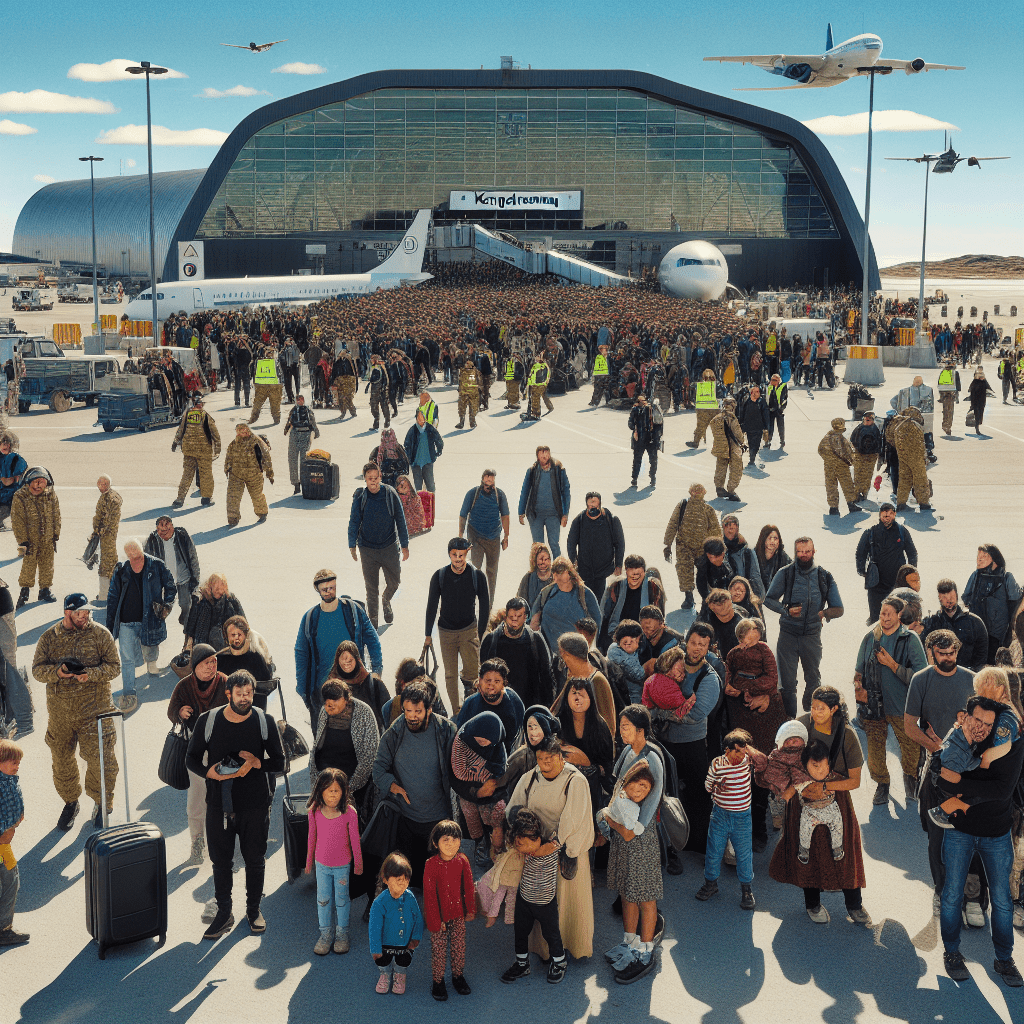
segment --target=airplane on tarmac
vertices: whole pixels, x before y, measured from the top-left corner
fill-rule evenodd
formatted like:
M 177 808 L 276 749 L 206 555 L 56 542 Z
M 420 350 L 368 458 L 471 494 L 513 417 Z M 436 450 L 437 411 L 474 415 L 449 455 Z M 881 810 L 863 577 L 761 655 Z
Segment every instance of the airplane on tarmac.
M 964 67 L 927 63 L 922 59 L 906 60 L 886 59 L 880 63 L 883 43 L 879 36 L 872 34 L 860 34 L 837 45 L 833 44 L 832 25 L 828 24 L 825 53 L 818 55 L 796 55 L 779 53 L 767 55 L 705 57 L 704 61 L 733 62 L 751 64 L 791 81 L 788 86 L 740 89 L 735 91 L 774 91 L 782 89 L 831 87 L 863 73 L 860 69 L 880 65 L 892 70 L 879 72 L 888 75 L 894 70 L 903 70 L 909 75 L 932 70 L 964 70 Z
M 181 311 L 190 313 L 196 310 L 236 308 L 251 305 L 303 304 L 355 294 L 367 294 L 431 280 L 433 275 L 422 272 L 431 209 L 419 210 L 407 232 L 392 254 L 369 273 L 313 276 L 307 275 L 161 282 L 157 286 L 157 316 L 161 320 Z M 152 318 L 152 290 L 148 289 L 128 303 L 126 310 L 129 319 L 147 321 Z
M 974 156 L 966 157 L 960 156 L 954 149 L 950 142 L 948 133 L 946 133 L 946 150 L 940 154 L 925 154 L 920 157 L 908 158 L 902 158 L 886 157 L 887 160 L 907 161 L 920 163 L 935 161 L 931 173 L 952 173 L 958 164 L 966 160 L 969 166 L 980 167 L 980 162 L 984 160 L 1002 160 L 1009 159 L 1009 157 L 978 157 Z
M 238 44 L 219 44 L 230 47 L 245 49 L 254 53 L 262 52 L 281 42 L 288 40 L 280 40 L 263 44 L 256 44 L 252 42 L 246 46 Z

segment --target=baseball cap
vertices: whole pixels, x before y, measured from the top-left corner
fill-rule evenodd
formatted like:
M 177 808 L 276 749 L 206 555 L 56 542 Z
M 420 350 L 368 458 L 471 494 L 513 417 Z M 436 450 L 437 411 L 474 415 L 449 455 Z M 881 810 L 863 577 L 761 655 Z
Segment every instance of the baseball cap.
M 77 610 L 88 605 L 89 601 L 86 595 L 82 593 L 74 593 L 66 596 L 64 602 L 64 611 Z

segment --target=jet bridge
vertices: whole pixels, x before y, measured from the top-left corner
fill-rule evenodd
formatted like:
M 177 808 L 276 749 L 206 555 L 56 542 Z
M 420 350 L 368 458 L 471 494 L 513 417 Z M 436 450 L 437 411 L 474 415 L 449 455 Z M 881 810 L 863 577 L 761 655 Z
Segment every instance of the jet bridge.
M 489 257 L 513 265 L 527 273 L 539 275 L 550 273 L 566 281 L 598 287 L 615 287 L 630 283 L 630 279 L 572 255 L 560 252 L 529 251 L 509 240 L 512 236 L 502 237 L 478 225 L 461 225 L 452 229 L 453 241 L 472 248 Z

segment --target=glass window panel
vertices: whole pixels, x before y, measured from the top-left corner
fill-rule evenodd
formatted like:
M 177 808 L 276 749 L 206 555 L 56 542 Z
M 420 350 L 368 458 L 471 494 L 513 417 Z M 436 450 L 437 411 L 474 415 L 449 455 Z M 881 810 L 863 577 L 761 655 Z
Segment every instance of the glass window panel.
M 406 118 L 409 123 L 434 123 L 435 111 L 432 109 L 406 109 Z
M 383 90 L 374 94 L 374 108 L 378 110 L 387 109 L 393 109 L 404 110 L 405 105 L 405 101 L 404 97 L 394 97 L 387 95 Z
M 371 93 L 351 98 L 346 101 L 347 109 L 372 109 L 374 105 L 374 95 Z
M 620 93 L 617 99 L 617 106 L 619 110 L 646 110 L 647 106 L 647 100 L 645 96 L 632 94 L 625 94 Z
M 495 96 L 492 94 L 469 92 L 466 97 L 466 107 L 469 109 L 489 109 L 493 110 L 495 106 Z
M 405 102 L 406 110 L 417 109 L 433 109 L 435 104 L 434 96 L 430 93 L 415 93 L 408 96 Z
M 359 123 L 372 123 L 374 119 L 374 111 L 371 109 L 350 109 L 346 111 L 346 120 L 348 124 Z

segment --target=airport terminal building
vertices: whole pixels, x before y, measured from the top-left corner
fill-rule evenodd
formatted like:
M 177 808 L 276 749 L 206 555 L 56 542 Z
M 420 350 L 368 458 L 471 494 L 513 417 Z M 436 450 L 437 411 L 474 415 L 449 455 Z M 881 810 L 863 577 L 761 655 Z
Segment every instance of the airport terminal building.
M 396 244 L 419 208 L 432 208 L 435 233 L 428 259 L 472 258 L 459 230 L 437 231 L 469 222 L 514 235 L 525 244 L 562 249 L 624 275 L 658 263 L 672 246 L 695 237 L 713 242 L 727 255 L 731 281 L 747 289 L 793 284 L 824 286 L 861 281 L 862 218 L 831 156 L 815 135 L 797 121 L 774 112 L 635 71 L 533 70 L 505 67 L 494 71 L 377 71 L 276 101 L 252 113 L 232 132 L 206 170 L 161 172 L 154 176 L 158 278 L 178 279 L 178 242 L 203 241 L 206 278 L 289 274 L 303 269 L 345 274 L 369 270 Z M 46 185 L 25 204 L 15 228 L 14 251 L 80 263 L 91 261 L 89 179 Z M 125 274 L 127 252 L 133 274 L 148 270 L 148 177 L 96 178 L 97 258 L 111 277 Z M 877 266 L 871 254 L 872 282 L 878 288 Z

